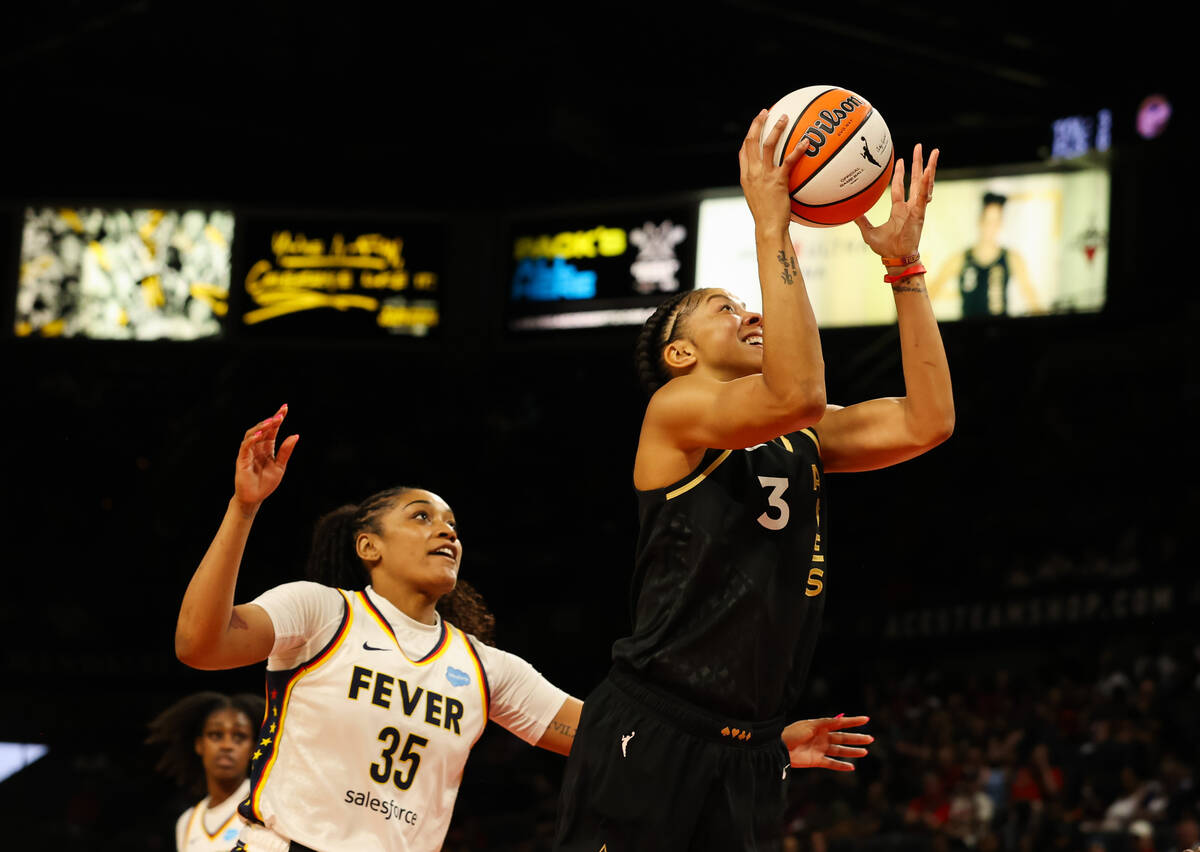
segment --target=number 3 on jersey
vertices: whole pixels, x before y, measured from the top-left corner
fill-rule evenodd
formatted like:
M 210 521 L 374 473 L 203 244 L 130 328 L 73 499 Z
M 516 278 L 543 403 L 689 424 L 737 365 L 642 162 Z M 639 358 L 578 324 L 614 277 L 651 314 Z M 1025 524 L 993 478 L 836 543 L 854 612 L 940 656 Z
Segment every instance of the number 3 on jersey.
M 785 477 L 758 476 L 758 480 L 763 487 L 772 489 L 767 496 L 769 510 L 761 514 L 756 520 L 765 528 L 775 531 L 783 529 L 788 523 L 790 516 L 790 508 L 783 495 L 789 485 L 789 480 Z M 805 595 L 812 597 L 819 595 L 823 589 L 824 568 L 814 566 L 810 568 Z M 815 508 L 817 526 L 812 562 L 824 563 L 824 556 L 821 552 L 820 527 L 820 499 L 818 496 Z M 813 490 L 819 490 L 819 479 L 815 464 L 813 470 Z M 772 515 L 771 509 L 777 510 L 777 514 Z
M 770 488 L 771 492 L 767 497 L 769 507 L 778 510 L 778 515 L 773 517 L 769 510 L 761 514 L 756 520 L 764 527 L 771 530 L 782 530 L 788 522 L 790 515 L 789 505 L 781 498 L 790 483 L 786 477 L 777 477 L 759 476 L 758 480 L 764 488 Z

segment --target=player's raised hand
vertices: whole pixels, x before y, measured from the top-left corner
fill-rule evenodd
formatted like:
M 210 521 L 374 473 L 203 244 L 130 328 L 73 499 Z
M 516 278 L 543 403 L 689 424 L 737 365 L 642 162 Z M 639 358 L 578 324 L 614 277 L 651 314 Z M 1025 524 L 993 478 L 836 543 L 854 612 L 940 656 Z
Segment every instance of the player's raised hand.
M 913 172 L 907 200 L 904 189 L 904 160 L 897 161 L 891 187 L 892 204 L 889 219 L 878 227 L 872 226 L 865 215 L 854 220 L 868 246 L 881 257 L 900 258 L 917 252 L 923 227 L 926 206 L 932 199 L 939 150 L 935 148 L 930 156 L 928 164 L 923 162 L 922 146 L 918 143 L 914 148 L 912 163 Z
M 291 435 L 276 449 L 276 442 L 280 427 L 287 413 L 287 405 L 283 404 L 273 417 L 259 423 L 247 430 L 240 447 L 236 464 L 235 481 L 235 498 L 247 508 L 254 509 L 279 485 L 299 436 Z
M 809 147 L 808 139 L 801 140 L 786 156 L 782 164 L 775 165 L 774 153 L 781 135 L 787 127 L 788 117 L 782 114 L 774 125 L 764 130 L 768 110 L 762 110 L 754 119 L 739 151 L 740 182 L 757 227 L 767 229 L 786 229 L 790 221 L 789 177 L 799 159 Z
M 782 733 L 782 738 L 789 752 L 792 767 L 801 768 L 811 767 L 842 771 L 854 771 L 855 765 L 844 758 L 858 758 L 868 755 L 865 746 L 875 741 L 872 735 L 857 733 L 845 733 L 846 728 L 860 727 L 869 721 L 869 716 L 839 716 L 830 718 L 821 718 L 797 721 L 787 726 Z

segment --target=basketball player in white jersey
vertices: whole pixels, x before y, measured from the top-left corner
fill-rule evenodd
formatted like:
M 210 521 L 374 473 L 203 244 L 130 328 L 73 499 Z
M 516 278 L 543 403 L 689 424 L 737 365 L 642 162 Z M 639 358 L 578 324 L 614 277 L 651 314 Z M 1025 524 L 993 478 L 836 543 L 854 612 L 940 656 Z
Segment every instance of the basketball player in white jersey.
M 166 709 L 150 723 L 147 743 L 164 747 L 156 769 L 197 793 L 204 791 L 207 795 L 180 815 L 175 825 L 175 847 L 178 852 L 227 852 L 235 843 L 242 826 L 236 807 L 250 793 L 249 766 L 258 724 L 263 717 L 263 697 L 254 695 L 224 695 L 214 692 L 203 692 L 187 696 Z
M 373 850 L 432 852 L 441 848 L 468 755 L 490 718 L 525 741 L 562 754 L 569 753 L 583 703 L 549 683 L 526 661 L 487 645 L 493 622 L 478 594 L 457 577 L 463 551 L 452 508 L 435 493 L 412 487 L 393 488 L 325 515 L 315 528 L 308 575 L 323 581 L 284 583 L 246 604 L 233 605 L 239 564 L 254 516 L 279 483 L 299 437 L 292 434 L 274 449 L 285 407 L 245 433 L 237 459 L 234 493 L 219 529 L 186 590 L 176 629 L 176 654 L 182 662 L 199 669 L 232 668 L 267 660 L 267 710 L 251 756 L 251 789 L 238 808 L 246 822 L 236 847 L 254 852 Z M 862 716 L 795 722 L 791 742 L 795 764 L 845 769 L 852 765 L 832 757 L 862 757 L 869 735 L 839 732 L 866 722 Z

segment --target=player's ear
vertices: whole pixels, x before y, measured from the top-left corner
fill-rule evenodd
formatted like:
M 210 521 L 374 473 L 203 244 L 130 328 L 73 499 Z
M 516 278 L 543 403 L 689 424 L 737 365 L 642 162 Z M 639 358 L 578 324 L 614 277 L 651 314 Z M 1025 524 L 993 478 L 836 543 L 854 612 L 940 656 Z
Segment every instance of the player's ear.
M 355 543 L 355 547 L 356 555 L 361 559 L 367 561 L 375 561 L 381 558 L 381 553 L 377 536 L 368 532 L 361 532 L 356 536 Z
M 668 345 L 664 352 L 664 360 L 668 367 L 673 370 L 690 368 L 696 361 L 694 348 L 689 340 L 685 338 L 679 338 Z
M 202 747 L 203 740 L 203 736 L 197 736 L 194 741 L 194 750 L 197 755 L 203 755 L 203 745 Z

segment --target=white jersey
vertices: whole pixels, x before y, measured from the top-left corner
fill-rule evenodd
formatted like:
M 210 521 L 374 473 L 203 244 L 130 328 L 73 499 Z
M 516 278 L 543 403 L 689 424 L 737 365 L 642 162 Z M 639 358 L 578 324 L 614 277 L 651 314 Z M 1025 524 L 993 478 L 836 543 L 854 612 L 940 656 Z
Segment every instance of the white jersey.
M 182 814 L 176 822 L 176 852 L 228 852 L 234 847 L 243 823 L 237 812 L 238 804 L 246 798 L 250 790 L 250 780 L 246 779 L 236 792 L 215 807 L 210 807 L 208 796 Z
M 487 672 L 473 639 L 439 618 L 434 646 L 420 657 L 409 657 L 385 611 L 395 619 L 402 614 L 371 590 L 353 592 L 306 584 L 288 584 L 314 594 L 319 605 L 335 592 L 343 599 L 341 621 L 330 625 L 331 637 L 303 662 L 286 669 L 267 667 L 267 712 L 253 758 L 250 791 L 239 810 L 250 823 L 241 836 L 249 849 L 259 848 L 250 840 L 268 840 L 260 825 L 276 835 L 323 852 L 370 849 L 391 852 L 433 852 L 440 849 L 447 831 L 467 757 L 487 724 L 492 697 Z M 542 732 L 567 695 L 553 687 L 540 690 L 538 708 L 554 706 L 540 723 Z

